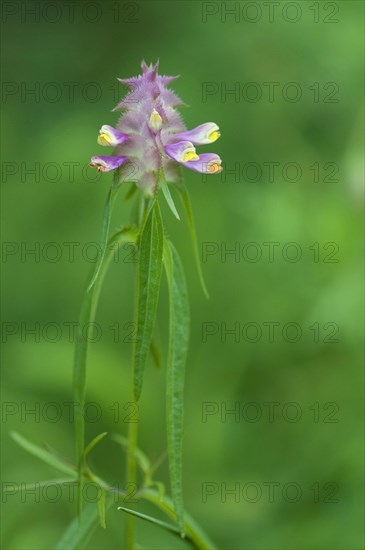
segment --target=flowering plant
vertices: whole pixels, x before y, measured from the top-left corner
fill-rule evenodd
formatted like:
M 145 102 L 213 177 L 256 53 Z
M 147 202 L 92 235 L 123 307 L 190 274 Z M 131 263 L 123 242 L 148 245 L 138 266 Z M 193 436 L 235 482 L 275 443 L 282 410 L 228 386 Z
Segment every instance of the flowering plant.
M 78 518 L 70 526 L 59 543 L 58 548 L 77 548 L 86 541 L 98 519 L 104 528 L 106 511 L 115 501 L 124 502 L 128 492 L 111 486 L 92 471 L 88 463 L 89 452 L 108 434 L 101 433 L 85 446 L 84 410 L 86 393 L 86 377 L 88 334 L 95 316 L 102 281 L 115 247 L 126 242 L 133 242 L 137 246 L 139 255 L 136 290 L 136 340 L 133 352 L 133 369 L 132 402 L 137 403 L 141 396 L 145 367 L 149 353 L 154 352 L 153 336 L 163 267 L 166 273 L 169 291 L 169 346 L 167 364 L 166 405 L 167 445 L 171 492 L 171 498 L 166 496 L 162 483 L 154 479 L 150 461 L 137 445 L 137 422 L 130 423 L 128 438 L 119 433 L 111 437 L 127 451 L 126 488 L 137 484 L 137 467 L 142 471 L 143 482 L 134 495 L 138 499 L 147 499 L 169 516 L 173 523 L 167 523 L 138 512 L 132 507 L 119 507 L 125 514 L 125 550 L 136 549 L 134 515 L 151 522 L 157 526 L 186 539 L 194 548 L 215 548 L 213 543 L 184 510 L 182 483 L 183 392 L 189 335 L 189 308 L 183 267 L 177 252 L 164 230 L 159 201 L 162 193 L 174 215 L 180 219 L 169 185 L 178 192 L 189 223 L 198 271 L 203 290 L 207 294 L 200 266 L 197 242 L 189 196 L 181 178 L 180 167 L 206 174 L 217 174 L 222 170 L 220 157 L 214 153 L 197 154 L 195 146 L 213 143 L 220 137 L 219 127 L 212 122 L 202 124 L 191 130 L 187 130 L 176 107 L 184 104 L 168 86 L 176 77 L 158 75 L 158 64 L 148 66 L 142 61 L 142 75 L 120 81 L 132 90 L 114 109 L 123 111 L 116 128 L 105 124 L 101 127 L 97 141 L 102 146 L 114 147 L 113 156 L 93 156 L 89 165 L 102 172 L 114 171 L 114 179 L 109 191 L 104 212 L 102 249 L 86 292 L 81 310 L 74 365 L 74 394 L 77 405 L 75 419 L 77 450 L 77 464 L 72 465 L 50 451 L 39 448 L 18 434 L 13 435 L 19 444 L 68 476 L 69 482 L 78 482 Z M 113 206 L 117 194 L 129 181 L 131 185 L 126 198 L 133 197 L 139 187 L 137 216 L 133 222 L 110 234 L 110 225 Z M 99 491 L 98 506 L 83 504 L 83 488 L 86 483 L 95 483 Z

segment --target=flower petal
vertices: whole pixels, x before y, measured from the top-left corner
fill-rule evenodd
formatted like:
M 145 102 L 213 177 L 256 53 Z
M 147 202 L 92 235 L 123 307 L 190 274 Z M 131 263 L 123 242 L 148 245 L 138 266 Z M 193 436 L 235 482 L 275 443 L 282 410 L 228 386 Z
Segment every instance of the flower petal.
M 183 140 L 189 140 L 192 144 L 197 145 L 209 144 L 217 140 L 220 136 L 219 127 L 214 123 L 210 122 L 201 125 L 191 130 L 190 130 L 173 135 L 174 140 L 178 141 Z
M 97 140 L 100 145 L 107 146 L 112 146 L 114 147 L 123 143 L 129 138 L 128 134 L 119 131 L 111 126 L 107 125 L 103 125 L 99 131 L 99 135 Z
M 217 154 L 211 153 L 207 153 L 205 154 L 201 154 L 198 161 L 182 162 L 183 166 L 190 169 L 201 173 L 208 174 L 216 174 L 220 173 L 223 169 L 221 165 L 221 158 Z
M 181 163 L 190 161 L 191 162 L 195 162 L 200 158 L 196 153 L 195 148 L 191 142 L 187 141 L 182 141 L 172 144 L 166 145 L 164 148 L 169 157 Z
M 89 166 L 96 168 L 100 171 L 104 172 L 108 172 L 116 169 L 129 160 L 129 158 L 124 156 L 93 156 L 90 161 Z

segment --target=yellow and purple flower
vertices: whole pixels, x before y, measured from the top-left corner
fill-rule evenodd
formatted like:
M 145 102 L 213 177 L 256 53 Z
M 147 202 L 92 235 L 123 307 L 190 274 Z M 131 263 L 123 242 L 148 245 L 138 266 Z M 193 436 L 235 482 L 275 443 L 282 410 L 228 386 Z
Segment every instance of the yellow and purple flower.
M 120 177 L 123 178 L 123 170 L 127 168 L 128 163 L 133 163 L 134 167 L 132 180 L 148 194 L 154 194 L 161 169 L 166 180 L 173 183 L 179 180 L 179 165 L 200 173 L 213 174 L 219 173 L 222 169 L 220 156 L 213 153 L 204 153 L 199 155 L 194 146 L 214 143 L 220 136 L 219 127 L 213 122 L 202 124 L 191 130 L 187 130 L 181 117 L 175 108 L 184 104 L 178 96 L 167 87 L 176 77 L 158 75 L 158 64 L 148 66 L 142 61 L 142 74 L 128 79 L 118 79 L 132 89 L 115 108 L 114 111 L 120 110 L 124 111 L 117 124 L 117 128 L 107 125 L 101 127 L 97 142 L 103 146 L 111 146 L 115 148 L 115 156 L 93 156 L 89 165 L 105 172 L 121 168 Z

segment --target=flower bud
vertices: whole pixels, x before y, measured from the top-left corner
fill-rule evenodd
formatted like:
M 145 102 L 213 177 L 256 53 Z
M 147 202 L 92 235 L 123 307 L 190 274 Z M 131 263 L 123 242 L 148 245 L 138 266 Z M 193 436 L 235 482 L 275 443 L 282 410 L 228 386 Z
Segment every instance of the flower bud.
M 162 127 L 162 119 L 160 115 L 156 109 L 153 109 L 152 114 L 151 112 L 150 118 L 148 124 L 149 128 L 155 133 L 157 133 Z

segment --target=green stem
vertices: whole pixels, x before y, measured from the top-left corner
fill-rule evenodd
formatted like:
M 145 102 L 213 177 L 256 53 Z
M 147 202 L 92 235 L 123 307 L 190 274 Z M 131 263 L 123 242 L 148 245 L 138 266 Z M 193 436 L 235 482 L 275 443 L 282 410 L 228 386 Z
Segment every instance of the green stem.
M 127 487 L 127 491 L 129 487 L 133 491 L 135 490 L 137 478 L 136 477 L 136 455 L 138 431 L 138 422 L 132 422 L 129 424 L 128 437 L 127 462 L 126 473 Z M 134 530 L 135 518 L 131 515 L 127 515 L 125 519 L 125 550 L 135 550 L 135 528 Z M 140 206 L 140 209 L 138 213 L 139 223 L 139 235 L 143 226 L 147 212 L 147 203 L 142 195 Z M 135 319 L 137 319 L 138 291 L 138 285 L 136 285 L 135 300 Z M 134 394 L 133 381 L 132 383 L 132 397 L 131 402 L 135 405 L 137 405 L 134 400 Z M 134 379 L 134 371 L 132 374 L 132 382 Z
M 126 478 L 127 480 L 127 489 L 135 490 L 137 478 L 136 477 L 136 459 L 135 457 L 137 445 L 138 426 L 138 422 L 132 422 L 129 424 L 128 439 L 127 468 Z M 134 517 L 131 515 L 127 515 L 125 521 L 125 550 L 135 550 L 135 546 Z

